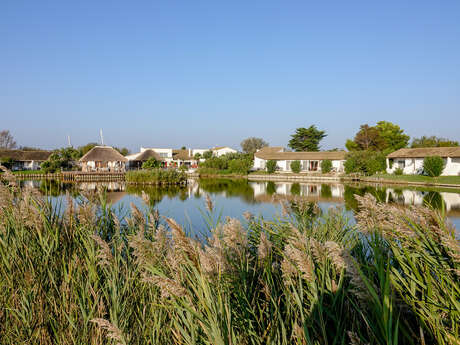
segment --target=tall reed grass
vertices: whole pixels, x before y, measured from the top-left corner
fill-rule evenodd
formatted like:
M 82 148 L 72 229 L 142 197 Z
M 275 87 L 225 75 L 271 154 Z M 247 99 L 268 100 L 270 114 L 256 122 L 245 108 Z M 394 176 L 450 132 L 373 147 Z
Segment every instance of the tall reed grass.
M 287 344 L 458 344 L 460 311 L 460 249 L 452 230 L 442 214 L 426 208 L 403 209 L 378 203 L 370 196 L 358 197 L 360 208 L 356 226 L 352 226 L 339 208 L 322 213 L 316 205 L 299 200 L 283 205 L 283 217 L 269 221 L 246 213 L 244 223 L 234 219 L 209 223 L 211 234 L 204 244 L 191 237 L 172 219 L 162 220 L 144 193 L 145 209 L 140 210 L 133 205 L 129 218 L 119 220 L 102 195 L 89 195 L 74 202 L 69 198 L 65 212 L 59 212 L 42 196 L 31 190 L 0 184 L 0 344 L 7 344 Z M 208 197 L 205 217 L 212 220 L 215 208 Z
M 150 170 L 146 170 L 128 171 L 125 176 L 126 182 L 130 183 L 141 184 L 160 184 L 165 185 L 186 184 L 187 180 L 187 177 L 185 173 L 176 169 L 154 169 Z

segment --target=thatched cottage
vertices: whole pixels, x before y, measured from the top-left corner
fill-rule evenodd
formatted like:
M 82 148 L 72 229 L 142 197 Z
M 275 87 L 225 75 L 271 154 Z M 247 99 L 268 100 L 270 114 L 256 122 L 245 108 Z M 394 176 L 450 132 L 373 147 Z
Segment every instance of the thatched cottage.
M 159 164 L 164 165 L 165 163 L 165 158 L 163 158 L 160 154 L 156 152 L 152 149 L 145 149 L 145 150 L 138 153 L 126 156 L 128 160 L 128 168 L 133 169 L 138 169 L 142 168 L 143 163 L 152 158 L 153 158 L 157 161 L 162 163 Z
M 79 161 L 81 164 L 83 172 L 124 172 L 126 169 L 126 162 L 129 160 L 113 148 L 109 146 L 96 146 L 84 155 Z
M 2 162 L 7 165 L 13 170 L 39 170 L 42 163 L 48 159 L 52 152 L 48 151 L 34 151 L 12 150 L 0 150 L 0 163 Z

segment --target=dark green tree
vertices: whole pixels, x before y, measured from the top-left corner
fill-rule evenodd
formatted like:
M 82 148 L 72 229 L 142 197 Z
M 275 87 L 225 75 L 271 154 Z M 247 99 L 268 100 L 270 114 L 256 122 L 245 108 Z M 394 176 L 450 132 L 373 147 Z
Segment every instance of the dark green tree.
M 290 166 L 291 170 L 295 173 L 299 173 L 301 170 L 301 165 L 300 161 L 296 160 L 296 161 L 291 162 Z
M 292 139 L 289 142 L 288 146 L 295 151 L 319 151 L 319 144 L 322 139 L 327 136 L 325 131 L 318 130 L 315 125 L 312 125 L 308 128 L 297 128 L 295 134 L 291 135 Z
M 266 166 L 267 172 L 271 174 L 275 172 L 276 170 L 277 164 L 275 160 L 268 160 L 266 164 Z
M 419 138 L 414 138 L 411 145 L 411 148 L 436 147 L 455 147 L 459 146 L 459 142 L 457 141 L 441 138 L 434 136 L 423 136 Z
M 429 175 L 427 176 L 435 177 L 439 177 L 442 173 L 444 169 L 445 165 L 445 163 L 443 159 L 439 156 L 429 156 L 424 159 L 423 164 L 424 172 Z
M 410 137 L 404 133 L 403 129 L 402 129 L 397 125 L 390 122 L 384 121 L 379 121 L 375 127 L 379 133 L 384 143 L 384 149 L 386 153 L 390 153 L 399 149 L 407 147 Z
M 331 160 L 324 160 L 322 161 L 321 162 L 321 172 L 323 173 L 327 173 L 331 172 L 332 168 L 332 164 Z

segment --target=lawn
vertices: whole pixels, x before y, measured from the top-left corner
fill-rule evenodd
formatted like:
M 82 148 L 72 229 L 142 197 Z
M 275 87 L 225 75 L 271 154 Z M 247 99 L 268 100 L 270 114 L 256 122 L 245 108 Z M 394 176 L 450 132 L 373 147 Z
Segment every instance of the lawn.
M 11 173 L 16 174 L 44 174 L 44 171 L 40 170 L 21 170 L 19 171 L 14 171 Z
M 427 176 L 417 175 L 400 175 L 380 174 L 371 176 L 371 178 L 376 178 L 394 181 L 403 182 L 418 182 L 427 183 L 448 184 L 460 184 L 460 176 L 442 176 L 435 178 Z

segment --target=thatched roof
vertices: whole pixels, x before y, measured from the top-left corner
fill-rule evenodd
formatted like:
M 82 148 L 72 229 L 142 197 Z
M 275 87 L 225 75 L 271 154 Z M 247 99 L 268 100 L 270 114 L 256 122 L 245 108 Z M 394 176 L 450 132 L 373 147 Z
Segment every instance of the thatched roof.
M 307 151 L 301 152 L 283 152 L 283 147 L 265 147 L 255 153 L 255 157 L 266 160 L 345 160 L 347 152 L 343 151 L 327 151 L 311 152 Z
M 116 150 L 109 146 L 95 146 L 78 161 L 83 162 L 95 161 L 102 162 L 110 162 L 115 161 L 122 162 L 126 162 L 127 158 L 122 155 Z
M 13 150 L 0 150 L 0 158 L 9 158 L 13 160 L 14 161 L 46 161 L 52 153 L 53 152 L 47 151 L 33 151 Z
M 194 160 L 194 157 L 190 156 L 189 154 L 189 150 L 185 149 L 186 150 L 179 149 L 181 150 L 173 150 L 173 160 L 180 160 L 184 161 L 189 160 Z
M 430 156 L 451 157 L 456 158 L 460 158 L 460 147 L 434 147 L 430 148 L 416 148 L 412 149 L 408 148 L 403 148 L 391 153 L 386 157 L 390 158 L 424 158 Z
M 158 161 L 164 161 L 164 160 L 158 153 L 151 149 L 146 149 L 133 158 L 132 160 L 137 161 L 146 161 L 151 158 L 155 158 Z

